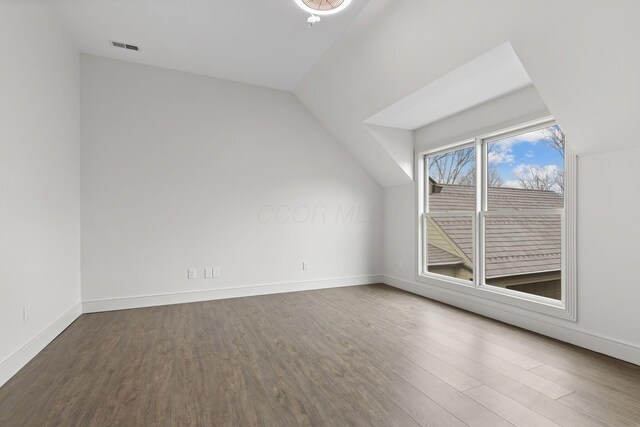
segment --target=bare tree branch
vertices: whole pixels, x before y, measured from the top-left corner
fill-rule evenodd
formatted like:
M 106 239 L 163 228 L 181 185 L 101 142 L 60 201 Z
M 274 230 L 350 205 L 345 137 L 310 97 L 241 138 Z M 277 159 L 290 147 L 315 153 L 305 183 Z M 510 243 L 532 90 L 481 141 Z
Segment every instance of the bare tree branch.
M 464 179 L 474 167 L 475 154 L 474 147 L 468 147 L 466 148 L 430 157 L 429 162 L 429 173 L 431 178 L 442 184 L 455 184 L 460 185 Z
M 542 135 L 543 133 L 545 139 L 545 143 L 549 146 L 555 149 L 562 157 L 564 160 L 565 150 L 565 135 L 562 131 L 559 126 L 555 126 L 549 127 L 542 130 Z
M 533 165 L 521 165 L 513 170 L 513 174 L 516 180 L 519 184 L 521 188 L 532 190 L 548 191 L 563 192 L 563 185 L 562 172 L 559 168 L 545 167 L 540 167 Z
M 468 147 L 462 149 L 430 157 L 429 162 L 429 176 L 440 184 L 465 185 L 475 185 L 476 174 L 475 161 L 475 147 Z M 564 174 L 562 168 L 542 167 L 531 165 L 522 165 L 514 170 L 514 176 L 521 188 L 536 190 L 564 192 Z M 564 160 L 565 153 L 565 135 L 558 125 L 546 128 L 541 131 L 546 145 L 557 151 Z M 500 151 L 500 145 L 492 142 L 488 147 L 489 166 L 488 171 L 488 187 L 501 187 L 505 184 L 499 172 L 498 168 L 492 165 L 491 159 L 505 153 Z

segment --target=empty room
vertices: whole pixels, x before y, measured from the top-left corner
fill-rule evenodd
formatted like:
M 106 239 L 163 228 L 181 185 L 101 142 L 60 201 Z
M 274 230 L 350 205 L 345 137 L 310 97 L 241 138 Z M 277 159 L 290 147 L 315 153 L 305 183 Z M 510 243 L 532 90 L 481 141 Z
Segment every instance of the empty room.
M 0 0 L 0 427 L 95 426 L 640 426 L 640 282 L 633 271 L 640 251 L 640 1 L 625 0 Z

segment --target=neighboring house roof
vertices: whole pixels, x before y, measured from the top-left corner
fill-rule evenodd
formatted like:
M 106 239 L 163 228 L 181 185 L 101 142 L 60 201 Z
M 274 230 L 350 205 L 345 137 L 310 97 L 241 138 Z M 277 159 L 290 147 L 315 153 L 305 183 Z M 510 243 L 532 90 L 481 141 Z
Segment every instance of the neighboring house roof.
M 450 265 L 463 264 L 462 258 L 429 243 L 428 251 L 429 261 L 429 265 L 433 266 L 442 265 Z
M 556 216 L 499 216 L 487 218 L 485 233 L 486 247 L 486 277 L 491 278 L 561 270 L 561 219 Z M 488 202 L 490 210 L 502 209 L 563 208 L 563 195 L 554 192 L 520 189 L 490 187 L 488 193 Z M 431 212 L 456 211 L 475 211 L 475 187 L 470 186 L 439 184 L 440 190 L 429 195 L 429 208 Z M 459 217 L 432 218 L 438 227 L 431 226 L 429 233 L 439 232 L 439 227 L 468 258 L 472 258 L 472 237 L 470 219 Z M 453 264 L 453 258 L 464 264 L 462 257 L 430 244 L 428 248 L 430 265 L 443 264 L 444 259 Z M 448 252 L 448 257 L 440 252 Z

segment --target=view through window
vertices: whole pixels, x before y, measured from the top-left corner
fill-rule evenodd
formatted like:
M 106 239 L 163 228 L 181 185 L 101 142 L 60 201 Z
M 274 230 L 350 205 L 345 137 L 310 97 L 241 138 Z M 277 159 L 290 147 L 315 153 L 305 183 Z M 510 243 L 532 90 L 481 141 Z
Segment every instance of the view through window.
M 429 195 L 428 199 L 429 208 L 426 217 L 426 239 L 428 243 L 425 252 L 428 259 L 427 269 L 430 272 L 472 282 L 474 275 L 473 219 L 475 215 L 476 184 L 476 148 L 472 145 L 428 157 L 429 178 L 428 187 Z M 456 216 L 451 215 L 455 210 Z
M 564 194 L 565 136 L 558 125 L 553 124 L 483 141 L 425 156 L 426 177 L 424 247 L 426 271 L 480 286 L 487 286 L 559 300 L 563 296 L 562 275 L 562 233 L 564 217 Z M 474 281 L 476 267 L 479 271 L 478 278 Z M 479 189 L 475 182 L 483 182 Z M 474 262 L 476 252 L 479 260 Z

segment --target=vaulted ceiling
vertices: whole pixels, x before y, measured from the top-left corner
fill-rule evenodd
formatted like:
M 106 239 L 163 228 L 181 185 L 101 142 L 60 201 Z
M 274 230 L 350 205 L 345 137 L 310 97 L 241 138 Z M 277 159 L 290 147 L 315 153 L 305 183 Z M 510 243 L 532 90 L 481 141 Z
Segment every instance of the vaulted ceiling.
M 547 106 L 562 126 L 575 152 L 581 155 L 638 146 L 640 103 L 640 57 L 637 46 L 640 34 L 637 18 L 640 14 L 640 2 L 633 0 L 604 1 L 564 0 L 515 1 L 511 0 L 455 0 L 447 1 L 371 0 L 347 31 L 310 71 L 295 92 L 298 97 L 337 139 L 348 148 L 384 187 L 412 182 L 410 177 L 370 131 L 364 121 L 505 42 L 510 43 Z
M 344 12 L 323 18 L 322 22 L 310 28 L 306 21 L 308 14 L 300 9 L 292 0 L 60 0 L 51 0 L 65 26 L 81 51 L 91 54 L 280 89 L 292 90 L 325 52 L 339 37 L 369 0 L 355 0 Z M 115 48 L 109 45 L 110 40 L 139 45 L 143 50 L 136 52 Z
M 344 145 L 383 187 L 411 183 L 413 153 L 412 128 L 457 112 L 491 97 L 485 84 L 495 84 L 495 93 L 533 82 L 542 99 L 564 129 L 575 152 L 582 155 L 637 146 L 640 123 L 640 56 L 638 52 L 640 4 L 637 0 L 534 0 L 356 0 L 342 13 L 328 17 L 310 29 L 305 14 L 295 6 L 294 0 L 244 1 L 201 0 L 53 0 L 53 4 L 82 52 L 292 91 L 340 143 Z M 521 64 L 523 75 L 507 82 L 504 78 L 469 81 L 461 69 L 506 44 Z M 110 47 L 109 40 L 139 44 L 143 51 L 136 53 Z M 407 108 L 424 109 L 426 118 L 406 115 Z M 471 83 L 468 95 L 454 90 Z

